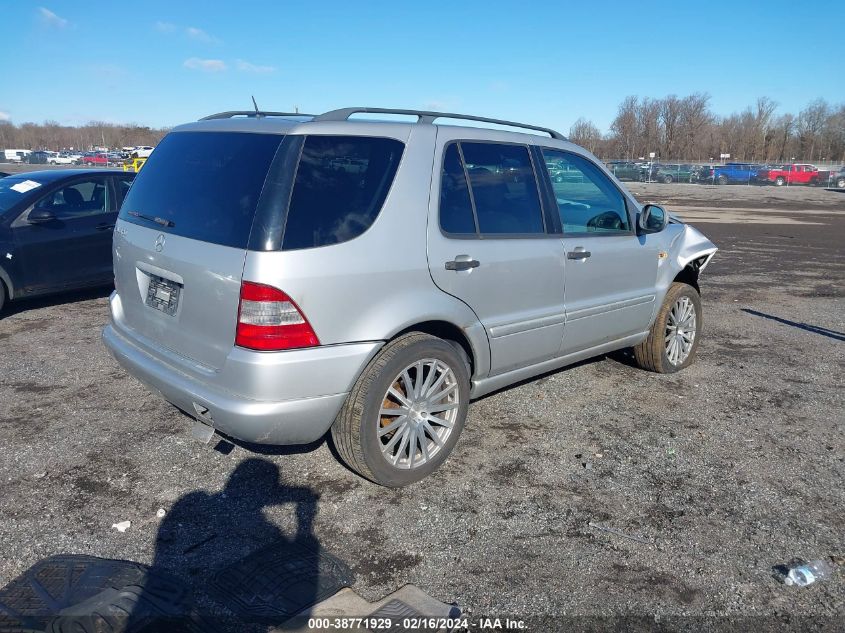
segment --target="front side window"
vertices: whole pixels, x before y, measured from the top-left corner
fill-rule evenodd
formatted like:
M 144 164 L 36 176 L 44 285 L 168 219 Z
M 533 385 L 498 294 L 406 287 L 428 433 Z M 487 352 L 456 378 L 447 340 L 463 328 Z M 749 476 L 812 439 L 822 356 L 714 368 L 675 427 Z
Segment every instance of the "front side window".
M 341 136 L 308 136 L 305 140 L 297 169 L 286 217 L 282 242 L 283 251 L 317 247 L 344 242 L 359 236 L 373 224 L 383 205 L 396 173 L 404 148 L 400 141 L 384 138 Z
M 555 197 L 559 211 L 564 233 L 615 233 L 631 231 L 624 197 L 598 167 L 588 160 L 575 154 L 551 149 L 542 149 L 546 165 L 553 162 L 565 165 L 566 177 L 561 179 L 558 174 L 549 170 Z
M 109 209 L 109 193 L 107 184 L 104 178 L 93 179 L 69 184 L 43 197 L 35 203 L 34 208 L 44 209 L 53 213 L 58 220 L 65 220 L 106 213 Z
M 490 143 L 462 142 L 460 144 L 474 200 L 479 232 L 483 234 L 544 234 L 545 230 L 537 185 L 527 146 Z

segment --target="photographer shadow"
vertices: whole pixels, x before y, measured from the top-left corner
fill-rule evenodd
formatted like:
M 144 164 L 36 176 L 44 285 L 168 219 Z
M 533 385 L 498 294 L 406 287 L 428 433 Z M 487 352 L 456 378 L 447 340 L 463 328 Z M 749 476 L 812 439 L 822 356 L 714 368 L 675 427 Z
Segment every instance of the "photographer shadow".
M 242 461 L 231 474 L 223 490 L 217 493 L 191 492 L 178 500 L 164 517 L 157 534 L 154 561 L 143 590 L 129 618 L 126 629 L 127 633 L 169 630 L 238 631 L 266 631 L 268 627 L 280 624 L 351 583 L 351 574 L 345 564 L 323 551 L 312 530 L 319 497 L 309 488 L 282 485 L 278 467 L 268 460 L 254 457 Z M 296 531 L 288 536 L 264 516 L 264 508 L 293 504 L 296 518 Z M 175 589 L 174 582 L 183 583 L 184 592 Z

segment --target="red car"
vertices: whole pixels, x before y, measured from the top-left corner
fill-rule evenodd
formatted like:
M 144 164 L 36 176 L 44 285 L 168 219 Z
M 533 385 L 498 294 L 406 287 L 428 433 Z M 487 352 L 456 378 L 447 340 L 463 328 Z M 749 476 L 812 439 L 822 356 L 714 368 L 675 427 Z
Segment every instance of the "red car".
M 820 172 L 816 166 L 809 164 L 792 164 L 775 168 L 763 169 L 758 172 L 758 181 L 772 183 L 781 186 L 788 184 L 803 184 L 816 185 L 822 182 L 826 182 L 828 178 L 828 172 Z
M 109 163 L 109 159 L 107 153 L 96 153 L 92 154 L 85 155 L 80 159 L 80 163 L 84 165 L 94 165 L 107 166 Z

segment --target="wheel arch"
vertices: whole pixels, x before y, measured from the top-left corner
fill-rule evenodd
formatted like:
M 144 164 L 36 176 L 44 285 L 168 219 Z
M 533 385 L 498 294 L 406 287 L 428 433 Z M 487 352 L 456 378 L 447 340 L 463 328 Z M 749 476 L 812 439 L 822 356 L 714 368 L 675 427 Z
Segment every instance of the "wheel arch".
M 409 325 L 391 335 L 390 340 L 411 332 L 422 332 L 445 340 L 454 344 L 463 352 L 469 364 L 471 378 L 476 377 L 478 372 L 486 374 L 489 369 L 489 345 L 483 328 L 462 328 L 447 320 L 439 319 L 430 319 Z M 479 335 L 484 336 L 482 341 Z
M 0 268 L 0 284 L 2 284 L 2 287 L 0 287 L 0 292 L 5 291 L 7 300 L 11 300 L 14 296 L 15 290 L 14 284 L 12 282 L 11 278 L 1 265 Z

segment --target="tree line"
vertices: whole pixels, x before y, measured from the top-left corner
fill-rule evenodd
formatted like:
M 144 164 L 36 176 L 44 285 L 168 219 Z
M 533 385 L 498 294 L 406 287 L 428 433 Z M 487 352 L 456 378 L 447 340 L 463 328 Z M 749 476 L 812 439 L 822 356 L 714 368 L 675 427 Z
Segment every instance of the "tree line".
M 135 146 L 155 146 L 167 132 L 166 128 L 157 129 L 137 124 L 117 124 L 102 122 L 92 122 L 79 126 L 62 125 L 54 121 L 46 121 L 42 124 L 29 122 L 16 125 L 8 121 L 2 121 L 0 125 L 0 149 L 44 149 L 56 151 L 67 149 L 83 150 L 87 151 L 97 147 L 117 148 Z
M 648 158 L 653 151 L 659 160 L 718 161 L 721 154 L 730 154 L 731 159 L 767 163 L 798 161 L 811 162 L 845 163 L 845 104 L 831 105 L 823 99 L 814 100 L 798 113 L 777 113 L 777 102 L 764 96 L 743 111 L 726 116 L 715 115 L 710 108 L 710 96 L 705 93 L 695 93 L 684 97 L 672 95 L 657 99 L 634 96 L 627 96 L 619 106 L 608 133 L 604 134 L 589 120 L 580 117 L 570 128 L 569 138 L 603 159 L 630 159 Z M 91 122 L 81 126 L 66 126 L 54 121 L 16 124 L 4 120 L 0 125 L 0 148 L 61 150 L 70 148 L 88 150 L 100 146 L 113 148 L 127 146 L 156 145 L 167 132 L 167 128 L 153 128 L 136 124 L 123 125 L 103 122 Z
M 768 97 L 762 97 L 743 111 L 726 116 L 719 116 L 711 112 L 708 93 L 696 93 L 683 97 L 672 95 L 657 99 L 628 96 L 619 106 L 608 133 L 604 134 L 589 120 L 579 119 L 570 129 L 569 138 L 603 159 L 631 159 L 648 158 L 652 151 L 662 161 L 682 159 L 699 162 L 719 161 L 722 154 L 730 154 L 731 160 L 766 163 L 799 162 L 845 163 L 845 104 L 831 105 L 823 99 L 814 100 L 798 113 L 777 114 L 777 103 Z

